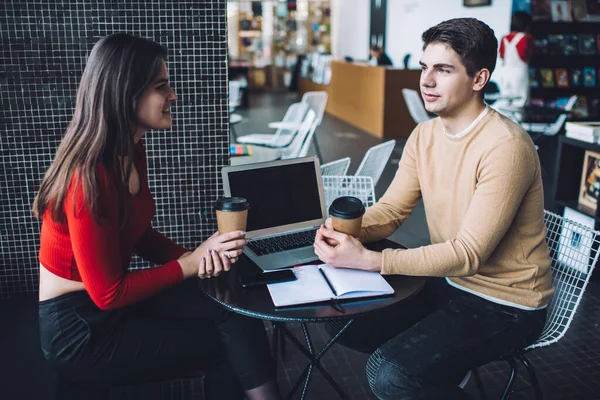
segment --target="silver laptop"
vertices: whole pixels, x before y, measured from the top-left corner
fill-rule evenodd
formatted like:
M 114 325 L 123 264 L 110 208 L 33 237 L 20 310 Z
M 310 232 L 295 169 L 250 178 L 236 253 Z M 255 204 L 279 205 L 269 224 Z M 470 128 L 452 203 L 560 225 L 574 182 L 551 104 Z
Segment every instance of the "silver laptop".
M 246 237 L 249 241 L 243 252 L 263 270 L 270 270 L 304 263 L 318 259 L 314 252 L 313 245 L 316 231 L 327 217 L 319 162 L 316 157 L 306 157 L 262 163 L 223 167 L 222 172 L 225 196 L 238 196 L 246 198 L 250 204 L 248 216 Z

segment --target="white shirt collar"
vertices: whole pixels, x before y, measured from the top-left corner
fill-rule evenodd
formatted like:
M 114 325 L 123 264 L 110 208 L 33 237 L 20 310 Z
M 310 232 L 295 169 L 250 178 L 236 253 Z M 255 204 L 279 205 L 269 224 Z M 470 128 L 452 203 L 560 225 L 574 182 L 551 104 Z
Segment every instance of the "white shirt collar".
M 489 108 L 487 105 L 485 108 L 473 122 L 467 127 L 462 131 L 456 134 L 449 134 L 444 127 L 444 131 L 445 133 L 449 138 L 456 139 L 466 136 L 483 117 L 487 114 Z

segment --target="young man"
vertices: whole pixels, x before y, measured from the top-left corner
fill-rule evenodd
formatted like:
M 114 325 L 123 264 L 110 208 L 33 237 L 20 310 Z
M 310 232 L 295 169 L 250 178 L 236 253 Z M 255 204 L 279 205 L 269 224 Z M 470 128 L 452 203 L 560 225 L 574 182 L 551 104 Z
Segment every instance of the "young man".
M 407 141 L 396 176 L 384 196 L 365 214 L 359 240 L 332 230 L 330 221 L 316 233 L 315 251 L 321 260 L 333 266 L 363 269 L 389 274 L 429 276 L 427 285 L 415 300 L 391 311 L 357 320 L 343 338 L 348 346 L 373 352 L 367 364 L 367 373 L 372 390 L 381 399 L 470 399 L 457 385 L 469 369 L 486 363 L 513 349 L 521 348 L 538 338 L 545 321 L 545 308 L 552 293 L 549 251 L 546 244 L 543 217 L 543 195 L 539 160 L 534 146 L 526 131 L 484 104 L 483 91 L 495 67 L 497 40 L 489 26 L 473 18 L 461 18 L 443 22 L 423 33 L 421 92 L 427 110 L 438 115 L 435 119 L 418 125 Z M 409 215 L 421 197 L 424 203 L 432 244 L 414 249 L 377 252 L 366 250 L 361 243 L 383 239 L 393 233 Z
M 385 53 L 383 48 L 373 44 L 370 48 L 370 60 L 378 66 L 393 66 L 392 62 L 388 55 Z

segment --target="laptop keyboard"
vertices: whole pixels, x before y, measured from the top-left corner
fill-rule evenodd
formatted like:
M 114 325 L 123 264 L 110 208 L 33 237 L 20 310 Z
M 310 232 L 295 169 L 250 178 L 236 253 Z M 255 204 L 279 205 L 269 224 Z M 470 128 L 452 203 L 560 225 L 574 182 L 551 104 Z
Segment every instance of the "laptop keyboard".
M 278 236 L 257 240 L 251 240 L 247 245 L 254 253 L 260 256 L 276 253 L 289 250 L 296 249 L 313 245 L 317 229 L 314 229 Z

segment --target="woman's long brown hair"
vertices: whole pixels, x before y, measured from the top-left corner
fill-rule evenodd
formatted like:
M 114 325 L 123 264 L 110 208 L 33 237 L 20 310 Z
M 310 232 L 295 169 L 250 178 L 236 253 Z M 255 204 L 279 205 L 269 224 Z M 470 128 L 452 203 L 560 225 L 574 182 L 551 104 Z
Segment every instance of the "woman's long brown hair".
M 87 61 L 78 90 L 74 114 L 52 162 L 43 179 L 33 205 L 33 214 L 40 219 L 48 209 L 55 222 L 64 223 L 66 219 L 64 204 L 73 175 L 77 173 L 75 185 L 83 185 L 84 201 L 98 222 L 102 214 L 98 204 L 98 183 L 96 178 L 97 164 L 103 164 L 109 176 L 113 177 L 118 192 L 121 227 L 126 221 L 129 207 L 128 180 L 134 161 L 134 134 L 137 127 L 136 106 L 138 100 L 160 70 L 162 60 L 166 57 L 166 49 L 153 41 L 122 33 L 106 36 L 95 44 Z M 121 162 L 123 156 L 127 156 L 127 166 Z

